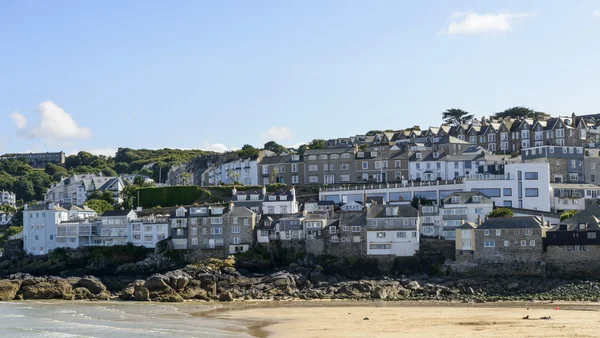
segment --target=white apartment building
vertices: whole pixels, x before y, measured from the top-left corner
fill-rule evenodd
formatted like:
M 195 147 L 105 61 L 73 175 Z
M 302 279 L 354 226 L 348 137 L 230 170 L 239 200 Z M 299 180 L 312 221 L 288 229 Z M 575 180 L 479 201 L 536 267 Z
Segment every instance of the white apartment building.
M 289 191 L 284 191 L 268 193 L 263 189 L 264 194 L 264 199 L 262 203 L 262 212 L 265 214 L 293 214 L 299 212 L 298 204 L 296 200 L 295 189 L 293 186 Z
M 493 209 L 493 201 L 482 193 L 477 191 L 469 192 L 456 192 L 443 199 L 439 209 L 440 218 L 442 226 L 441 234 L 445 239 L 454 240 L 455 236 L 455 230 L 466 222 L 480 224 Z
M 44 196 L 44 201 L 47 203 L 52 202 L 62 204 L 67 204 L 82 205 L 87 199 L 88 194 L 96 190 L 103 191 L 110 191 L 113 195 L 113 197 L 118 204 L 123 201 L 120 193 L 124 187 L 124 181 L 119 177 L 106 177 L 101 175 L 89 174 L 78 174 L 63 179 L 49 188 Z
M 0 205 L 11 205 L 9 206 L 15 207 L 16 205 L 16 196 L 14 193 L 7 191 L 0 191 Z
M 157 242 L 164 240 L 169 236 L 169 227 L 167 219 L 157 219 L 153 220 L 147 219 L 149 220 L 135 220 L 128 223 L 128 242 L 129 242 L 137 246 L 142 246 L 150 248 L 154 248 Z
M 23 213 L 23 240 L 24 250 L 27 254 L 38 255 L 44 255 L 56 248 L 56 236 L 57 232 L 56 225 L 60 223 L 69 221 L 69 214 L 67 210 L 54 203 L 48 203 L 31 206 L 25 205 Z

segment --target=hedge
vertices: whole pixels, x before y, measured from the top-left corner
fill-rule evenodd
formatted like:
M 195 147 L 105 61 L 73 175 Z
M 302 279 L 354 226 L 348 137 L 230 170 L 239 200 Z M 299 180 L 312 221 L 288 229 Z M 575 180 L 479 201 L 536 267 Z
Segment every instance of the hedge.
M 189 205 L 200 199 L 209 197 L 212 194 L 208 191 L 195 186 L 172 186 L 170 187 L 142 188 L 137 190 L 139 193 L 139 205 L 145 208 L 151 208 L 159 205 L 163 207 L 167 207 L 181 205 Z M 135 204 L 137 206 L 137 200 Z

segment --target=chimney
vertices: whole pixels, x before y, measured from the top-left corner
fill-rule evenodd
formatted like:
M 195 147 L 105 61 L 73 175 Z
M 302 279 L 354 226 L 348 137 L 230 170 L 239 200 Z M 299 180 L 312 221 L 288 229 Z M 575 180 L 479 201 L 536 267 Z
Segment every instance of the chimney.
M 229 206 L 230 212 L 232 210 L 234 206 L 234 202 L 232 201 L 229 202 Z
M 482 221 L 481 223 L 481 215 L 478 215 L 477 218 L 477 224 L 478 226 L 481 225 Z
M 465 220 L 461 218 L 461 223 L 459 224 L 463 225 L 465 222 Z
M 543 225 L 542 226 L 545 224 L 545 220 L 543 215 L 541 215 L 541 222 L 539 222 Z
M 263 184 L 262 190 L 262 194 L 263 196 L 266 195 L 266 188 Z
M 26 202 L 24 205 L 24 210 L 27 210 L 28 209 L 28 205 Z
M 481 125 L 482 127 L 486 125 L 486 123 L 485 116 L 482 116 L 481 121 Z
M 547 223 L 547 227 L 550 228 L 551 227 L 550 220 L 548 220 Z
M 294 197 L 295 199 L 295 188 L 293 185 L 292 188 L 291 187 L 290 192 Z
M 236 196 L 237 192 L 237 190 L 234 184 L 232 191 L 232 196 Z
M 574 112 L 573 112 L 571 116 L 571 126 L 574 128 L 576 128 L 577 124 L 576 123 L 576 116 Z
M 302 212 L 302 214 L 304 217 L 307 216 L 308 213 L 306 209 L 305 208 Z

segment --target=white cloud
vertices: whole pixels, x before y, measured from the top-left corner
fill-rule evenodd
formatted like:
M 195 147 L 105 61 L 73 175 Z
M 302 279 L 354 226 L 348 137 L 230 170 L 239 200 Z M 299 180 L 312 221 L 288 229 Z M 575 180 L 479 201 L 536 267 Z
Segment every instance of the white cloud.
M 26 127 L 27 123 L 27 118 L 23 115 L 17 112 L 12 112 L 14 113 L 10 113 L 9 116 L 13 121 L 18 129 L 23 129 Z
M 201 142 L 200 148 L 203 150 L 207 151 L 222 152 L 226 152 L 228 149 L 224 144 L 220 143 L 216 143 L 212 144 L 205 140 Z
M 272 127 L 260 135 L 261 142 L 265 143 L 271 141 L 280 142 L 288 140 L 292 138 L 292 133 L 290 129 L 286 127 Z
M 600 19 L 600 9 L 596 10 L 593 13 L 593 17 L 599 19 Z
M 502 33 L 512 31 L 512 24 L 519 19 L 525 18 L 530 15 L 527 13 L 486 13 L 480 14 L 470 11 L 466 12 L 456 12 L 452 13 L 448 26 L 442 30 L 442 33 L 451 35 L 460 34 L 467 34 Z
M 49 144 L 61 143 L 66 144 L 70 144 L 69 140 L 78 139 L 86 139 L 90 137 L 92 133 L 90 129 L 85 127 L 80 127 L 69 113 L 51 101 L 45 101 L 38 105 L 37 110 L 40 115 L 39 125 L 26 130 L 27 118 L 19 113 L 15 113 L 9 114 L 18 129 L 24 130 L 22 135 L 32 138 L 40 139 Z

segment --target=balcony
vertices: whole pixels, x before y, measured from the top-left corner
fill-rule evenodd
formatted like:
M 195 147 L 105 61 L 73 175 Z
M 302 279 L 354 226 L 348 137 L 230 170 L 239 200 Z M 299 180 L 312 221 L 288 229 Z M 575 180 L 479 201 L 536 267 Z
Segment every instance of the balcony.
M 515 180 L 510 178 L 503 175 L 487 174 L 478 174 L 474 175 L 471 175 L 464 178 L 465 181 L 474 181 L 493 180 Z

